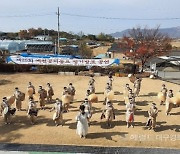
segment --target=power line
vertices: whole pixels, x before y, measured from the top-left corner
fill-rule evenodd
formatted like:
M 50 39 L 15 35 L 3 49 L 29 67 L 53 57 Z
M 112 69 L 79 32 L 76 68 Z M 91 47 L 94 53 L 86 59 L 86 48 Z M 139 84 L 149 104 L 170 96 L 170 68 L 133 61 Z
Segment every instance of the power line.
M 82 15 L 74 14 L 64 13 L 60 13 L 63 15 L 69 16 L 73 16 L 87 18 L 96 18 L 100 19 L 115 20 L 180 20 L 180 17 L 176 17 L 166 18 L 124 18 L 120 17 L 122 18 L 118 17 L 110 17 L 98 16 L 94 16 Z
M 140 20 L 144 21 L 147 20 L 145 21 L 150 20 L 180 20 L 180 17 L 174 17 L 158 18 L 133 18 L 117 17 L 113 17 L 97 16 L 81 15 L 77 14 L 63 13 L 61 13 L 61 15 L 68 16 L 78 17 L 85 18 L 103 19 L 106 20 L 129 20 L 127 21 Z M 47 16 L 51 16 L 57 14 L 53 12 L 50 13 L 39 14 L 35 14 L 19 15 L 14 15 L 0 16 L 0 18 L 14 18 L 29 17 L 34 17 Z
M 15 18 L 28 17 L 35 17 L 44 16 L 48 16 L 55 15 L 55 13 L 47 13 L 43 14 L 33 14 L 19 15 L 10 15 L 4 16 L 0 16 L 0 18 Z

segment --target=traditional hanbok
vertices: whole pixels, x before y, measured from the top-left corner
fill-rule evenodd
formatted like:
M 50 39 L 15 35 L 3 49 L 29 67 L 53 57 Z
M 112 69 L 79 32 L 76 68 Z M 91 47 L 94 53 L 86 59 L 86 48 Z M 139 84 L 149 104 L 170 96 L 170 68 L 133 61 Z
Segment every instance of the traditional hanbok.
M 168 93 L 166 99 L 166 112 L 167 116 L 172 109 L 174 105 L 171 101 L 170 101 L 173 96 L 174 96 L 173 93 Z
M 127 109 L 126 114 L 126 122 L 134 122 L 134 115 L 135 107 L 133 103 L 128 103 L 126 106 L 126 111 Z
M 84 114 L 80 113 L 81 114 L 77 115 L 76 119 L 77 123 L 77 128 L 76 133 L 81 137 L 85 137 L 87 135 L 88 131 L 88 120 L 89 116 L 88 113 L 84 112 Z

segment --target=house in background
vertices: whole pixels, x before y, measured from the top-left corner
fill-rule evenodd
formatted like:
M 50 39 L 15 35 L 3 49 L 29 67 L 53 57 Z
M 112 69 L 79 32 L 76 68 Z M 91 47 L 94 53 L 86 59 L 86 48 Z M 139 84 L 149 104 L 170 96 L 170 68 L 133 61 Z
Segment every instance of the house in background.
M 52 41 L 52 37 L 51 37 L 48 35 L 39 35 L 33 38 L 36 40 L 45 41 Z
M 18 51 L 27 50 L 29 51 L 27 52 L 53 52 L 54 50 L 54 43 L 51 41 L 46 41 L 30 40 L 0 40 L 0 49 L 2 50 L 6 50 L 10 52 L 10 53 L 14 53 Z
M 79 50 L 78 45 L 63 45 L 65 46 L 61 46 L 61 54 L 72 55 L 77 55 Z
M 108 48 L 107 55 L 109 55 L 109 58 L 115 58 L 124 59 L 125 58 L 124 51 L 122 48 L 121 49 L 116 41 L 115 43 L 113 43 L 109 49 Z

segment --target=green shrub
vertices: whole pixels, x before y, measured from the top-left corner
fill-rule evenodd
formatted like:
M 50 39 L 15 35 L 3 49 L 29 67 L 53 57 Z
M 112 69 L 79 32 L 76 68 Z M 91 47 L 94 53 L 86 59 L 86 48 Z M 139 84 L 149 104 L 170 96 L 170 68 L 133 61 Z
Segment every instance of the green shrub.
M 137 73 L 138 71 L 138 65 L 135 65 L 131 63 L 124 63 L 123 66 L 124 64 L 124 68 L 123 73 Z
M 89 70 L 85 67 L 87 66 L 67 66 L 49 65 L 38 65 L 36 71 L 39 73 L 50 73 L 67 72 L 75 72 L 76 74 L 81 71 L 87 71 Z M 133 73 L 133 64 L 129 63 L 125 64 L 121 64 L 118 66 L 110 66 L 105 68 L 98 66 L 92 66 L 90 70 L 95 73 L 101 73 L 103 75 L 108 75 L 110 71 L 111 73 L 112 71 L 113 75 L 116 73 Z M 30 72 L 32 67 L 32 65 L 28 65 L 10 64 L 0 64 L 0 72 Z M 137 71 L 139 69 L 136 69 L 136 73 Z M 138 68 L 137 65 L 136 68 Z
M 0 72 L 29 72 L 32 66 L 30 65 L 25 65 L 11 64 L 0 64 Z
M 37 71 L 40 73 L 51 73 L 66 72 L 76 72 L 85 71 L 87 70 L 85 66 L 64 66 L 50 65 L 41 65 L 37 66 Z

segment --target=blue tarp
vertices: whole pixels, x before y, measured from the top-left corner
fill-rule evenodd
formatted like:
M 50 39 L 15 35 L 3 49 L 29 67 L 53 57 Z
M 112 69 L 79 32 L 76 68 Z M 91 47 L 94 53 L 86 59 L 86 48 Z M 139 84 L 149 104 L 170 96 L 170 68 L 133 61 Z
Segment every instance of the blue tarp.
M 19 55 L 23 57 L 28 57 L 41 58 L 49 58 L 53 57 L 62 58 L 70 58 L 68 59 L 78 58 L 78 59 L 81 57 L 77 56 L 69 55 L 65 55 L 51 54 L 48 55 L 34 54 L 23 53 Z

